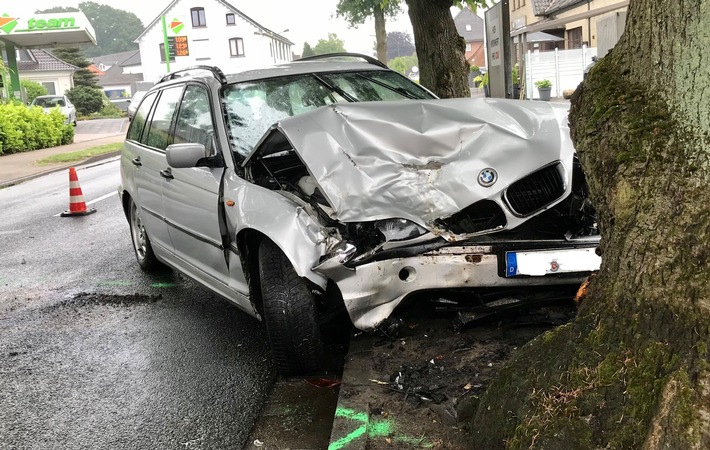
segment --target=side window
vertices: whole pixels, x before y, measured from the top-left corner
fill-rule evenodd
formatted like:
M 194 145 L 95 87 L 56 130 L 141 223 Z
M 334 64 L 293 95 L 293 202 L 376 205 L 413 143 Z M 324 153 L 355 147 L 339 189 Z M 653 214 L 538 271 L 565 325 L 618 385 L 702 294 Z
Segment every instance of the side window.
M 127 139 L 136 141 L 140 141 L 141 135 L 145 126 L 150 109 L 155 99 L 156 94 L 154 92 L 145 96 L 143 101 L 135 114 L 130 127 L 127 133 Z
M 203 144 L 213 155 L 214 151 L 214 129 L 208 92 L 204 88 L 194 85 L 189 85 L 186 90 L 179 111 L 175 130 L 174 143 L 196 143 Z
M 150 147 L 162 150 L 166 148 L 170 140 L 169 137 L 170 128 L 183 90 L 183 86 L 168 88 L 163 90 L 155 108 L 150 125 L 141 142 Z

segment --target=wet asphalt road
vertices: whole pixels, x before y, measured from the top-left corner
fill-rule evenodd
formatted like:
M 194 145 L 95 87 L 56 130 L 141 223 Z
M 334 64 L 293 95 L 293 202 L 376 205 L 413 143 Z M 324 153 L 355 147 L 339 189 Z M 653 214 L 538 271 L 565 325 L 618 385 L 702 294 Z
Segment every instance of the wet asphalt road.
M 255 420 L 275 378 L 263 327 L 256 321 L 194 283 L 169 270 L 159 276 L 144 275 L 135 263 L 127 224 L 115 193 L 118 182 L 118 161 L 78 171 L 85 199 L 99 212 L 79 219 L 54 217 L 69 206 L 67 173 L 53 174 L 0 191 L 3 219 L 0 223 L 0 449 L 148 449 L 222 449 L 243 448 Z

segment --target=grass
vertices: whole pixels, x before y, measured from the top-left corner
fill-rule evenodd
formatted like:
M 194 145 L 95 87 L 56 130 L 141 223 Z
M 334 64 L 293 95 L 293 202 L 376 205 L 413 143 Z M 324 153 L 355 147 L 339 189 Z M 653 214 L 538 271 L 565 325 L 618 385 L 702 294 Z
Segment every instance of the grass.
M 83 150 L 60 154 L 39 160 L 35 163 L 38 165 L 44 165 L 60 163 L 67 163 L 85 160 L 94 156 L 100 155 L 120 150 L 124 143 L 114 143 L 112 144 L 107 144 L 94 147 Z

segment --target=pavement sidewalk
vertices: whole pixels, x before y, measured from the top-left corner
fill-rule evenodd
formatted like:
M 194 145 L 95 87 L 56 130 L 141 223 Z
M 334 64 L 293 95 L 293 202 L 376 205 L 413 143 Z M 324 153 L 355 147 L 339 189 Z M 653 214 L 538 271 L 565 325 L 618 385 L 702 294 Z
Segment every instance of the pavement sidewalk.
M 48 157 L 73 152 L 107 144 L 124 142 L 125 132 L 116 134 L 100 135 L 93 139 L 84 140 L 67 145 L 0 156 L 0 188 L 20 183 L 33 178 L 90 162 L 118 156 L 119 152 L 113 152 L 70 163 L 60 163 L 39 166 L 35 162 Z

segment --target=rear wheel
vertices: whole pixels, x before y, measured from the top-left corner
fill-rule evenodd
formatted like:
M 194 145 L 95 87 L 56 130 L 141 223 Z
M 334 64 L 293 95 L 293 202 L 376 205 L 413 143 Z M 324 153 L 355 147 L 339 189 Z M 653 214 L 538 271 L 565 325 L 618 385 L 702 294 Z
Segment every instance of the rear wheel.
M 305 281 L 296 273 L 289 260 L 273 242 L 265 239 L 260 244 L 258 257 L 259 261 L 259 271 L 263 302 L 264 318 L 274 360 L 281 375 L 307 375 L 322 372 L 324 365 L 324 347 L 318 324 L 317 310 L 314 297 Z
M 137 261 L 142 270 L 148 272 L 152 272 L 163 268 L 164 266 L 159 262 L 155 256 L 149 239 L 142 221 L 140 211 L 137 205 L 130 198 L 129 203 L 129 223 L 133 245 Z

